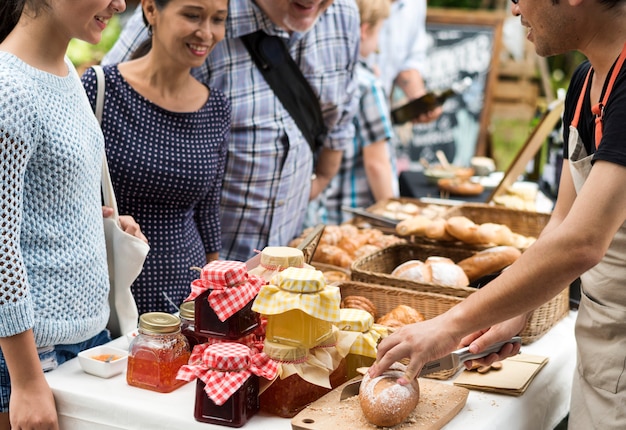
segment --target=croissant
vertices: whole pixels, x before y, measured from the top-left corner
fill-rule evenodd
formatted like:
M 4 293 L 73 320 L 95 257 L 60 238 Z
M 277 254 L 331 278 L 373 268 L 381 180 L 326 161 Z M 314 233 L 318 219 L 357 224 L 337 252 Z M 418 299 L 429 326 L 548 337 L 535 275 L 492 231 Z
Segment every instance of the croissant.
M 398 306 L 380 318 L 376 323 L 390 327 L 396 328 L 405 325 L 423 321 L 426 320 L 422 313 L 411 307 L 406 305 L 398 305 Z
M 375 305 L 368 299 L 365 297 L 352 295 L 354 296 L 347 296 L 343 298 L 340 304 L 340 308 L 349 308 L 360 309 L 366 311 L 372 315 L 375 321 L 377 317 L 377 310 Z

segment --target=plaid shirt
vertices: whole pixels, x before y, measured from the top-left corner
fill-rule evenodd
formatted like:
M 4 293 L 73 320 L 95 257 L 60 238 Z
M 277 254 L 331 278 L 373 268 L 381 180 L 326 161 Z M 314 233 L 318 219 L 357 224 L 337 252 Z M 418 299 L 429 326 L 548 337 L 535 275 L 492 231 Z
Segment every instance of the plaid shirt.
M 352 122 L 357 106 L 354 70 L 358 57 L 360 31 L 358 10 L 352 0 L 335 0 L 309 32 L 290 34 L 274 25 L 264 13 L 250 0 L 234 0 L 229 3 L 226 38 L 218 44 L 203 66 L 193 71 L 196 77 L 226 94 L 232 105 L 232 126 L 221 201 L 222 243 L 222 258 L 243 261 L 253 256 L 254 250 L 270 246 L 284 246 L 301 232 L 308 202 L 312 164 L 312 155 L 307 141 L 257 69 L 239 37 L 260 29 L 284 39 L 292 56 L 318 96 L 329 133 L 324 145 L 330 149 L 342 150 L 351 142 L 354 132 Z M 110 63 L 124 60 L 148 35 L 142 22 L 141 11 L 137 11 L 126 25 L 119 40 L 102 62 Z

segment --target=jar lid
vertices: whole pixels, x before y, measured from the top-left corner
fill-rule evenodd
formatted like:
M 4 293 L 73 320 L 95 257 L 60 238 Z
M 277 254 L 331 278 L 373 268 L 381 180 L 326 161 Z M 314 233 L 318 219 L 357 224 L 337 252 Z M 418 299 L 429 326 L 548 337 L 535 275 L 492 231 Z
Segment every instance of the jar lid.
M 221 371 L 240 371 L 250 368 L 251 352 L 249 347 L 240 343 L 232 342 L 213 343 L 207 347 L 204 353 L 203 360 L 208 368 Z
M 283 270 L 289 267 L 303 267 L 304 263 L 304 253 L 299 249 L 286 246 L 269 246 L 264 248 L 261 254 L 261 264 L 265 269 L 272 270 Z
M 195 302 L 193 301 L 186 301 L 188 302 L 184 302 L 180 305 L 179 310 L 180 317 L 189 320 L 193 320 L 195 316 Z
M 340 308 L 340 320 L 337 326 L 340 330 L 362 332 L 366 332 L 370 330 L 374 322 L 373 316 L 368 312 L 362 309 L 346 308 Z
M 307 349 L 300 346 L 288 345 L 265 340 L 264 343 L 264 348 L 263 352 L 269 357 L 274 360 L 284 362 L 295 362 L 304 361 L 306 358 L 308 353 Z
M 271 279 L 270 283 L 279 287 L 281 290 L 296 293 L 313 293 L 321 291 L 325 288 L 326 284 L 324 276 L 322 272 L 315 269 L 290 267 L 277 274 Z
M 139 319 L 139 328 L 153 333 L 160 334 L 173 333 L 179 330 L 181 321 L 178 316 L 162 312 L 149 312 L 141 315 Z

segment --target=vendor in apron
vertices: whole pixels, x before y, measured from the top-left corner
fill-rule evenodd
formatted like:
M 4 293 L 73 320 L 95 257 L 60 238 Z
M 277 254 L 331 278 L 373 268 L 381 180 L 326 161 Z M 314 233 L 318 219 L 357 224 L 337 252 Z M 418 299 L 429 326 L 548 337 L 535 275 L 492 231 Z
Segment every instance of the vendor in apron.
M 575 71 L 568 88 L 563 119 L 565 140 L 564 159 L 557 200 L 549 222 L 535 243 L 522 253 L 519 259 L 492 281 L 443 314 L 418 324 L 404 326 L 379 343 L 376 363 L 368 370 L 370 377 L 378 376 L 395 361 L 409 356 L 410 362 L 398 383 L 406 384 L 418 375 L 424 363 L 440 357 L 461 345 L 469 345 L 471 353 L 478 353 L 493 343 L 505 340 L 523 329 L 530 311 L 551 299 L 578 277 L 582 280 L 582 296 L 576 323 L 577 359 L 568 424 L 570 429 L 626 429 L 626 64 L 626 0 L 513 0 L 512 11 L 527 29 L 527 39 L 534 44 L 537 55 L 546 56 L 578 50 L 589 59 Z M 517 354 L 519 345 L 506 344 L 498 353 L 477 361 L 484 365 Z

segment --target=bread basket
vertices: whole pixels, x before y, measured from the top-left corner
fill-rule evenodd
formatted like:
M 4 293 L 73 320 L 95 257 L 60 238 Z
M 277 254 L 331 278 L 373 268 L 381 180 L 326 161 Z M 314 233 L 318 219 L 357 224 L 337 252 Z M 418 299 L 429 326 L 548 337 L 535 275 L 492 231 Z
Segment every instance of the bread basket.
M 342 298 L 349 296 L 362 296 L 368 299 L 376 306 L 378 314 L 381 316 L 389 312 L 401 304 L 410 306 L 422 313 L 427 320 L 443 313 L 462 301 L 462 298 L 405 289 L 381 285 L 372 284 L 350 281 L 335 284 L 339 287 Z M 448 379 L 458 372 L 459 368 L 432 373 L 426 376 L 427 378 L 443 380 Z M 407 364 L 405 359 L 404 363 Z
M 459 299 L 463 299 L 478 290 L 472 287 L 444 287 L 410 281 L 391 276 L 393 269 L 403 262 L 413 259 L 423 260 L 432 254 L 450 258 L 455 262 L 472 255 L 475 251 L 462 248 L 441 247 L 413 244 L 400 244 L 389 247 L 365 257 L 356 260 L 352 265 L 351 276 L 351 281 L 402 288 L 407 290 L 445 295 Z M 542 336 L 559 321 L 569 313 L 569 288 L 567 288 L 552 299 L 535 310 L 520 335 L 524 344 L 528 344 L 538 339 Z

